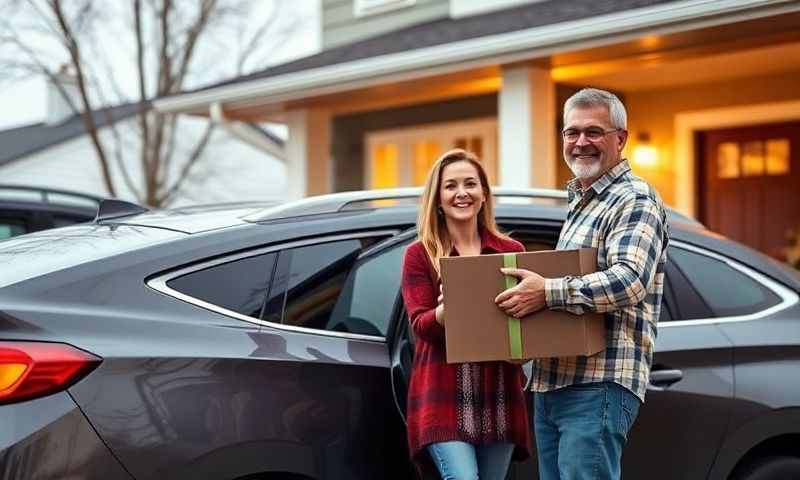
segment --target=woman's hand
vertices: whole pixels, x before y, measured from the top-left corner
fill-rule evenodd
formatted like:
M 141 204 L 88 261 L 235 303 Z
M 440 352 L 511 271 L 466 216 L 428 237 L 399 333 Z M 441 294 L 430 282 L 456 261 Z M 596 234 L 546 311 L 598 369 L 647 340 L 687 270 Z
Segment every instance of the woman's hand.
M 444 326 L 444 316 L 443 295 L 443 291 L 440 285 L 440 293 L 438 297 L 437 302 L 438 306 L 436 307 L 435 314 L 435 319 L 440 325 Z

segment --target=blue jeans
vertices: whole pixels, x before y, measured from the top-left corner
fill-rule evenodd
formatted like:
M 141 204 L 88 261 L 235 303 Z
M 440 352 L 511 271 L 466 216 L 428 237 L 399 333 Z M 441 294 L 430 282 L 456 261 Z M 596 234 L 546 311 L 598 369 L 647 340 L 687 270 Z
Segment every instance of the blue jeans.
M 621 478 L 621 457 L 628 433 L 637 416 L 641 402 L 633 393 L 616 383 L 604 382 L 575 385 L 544 393 L 535 393 L 533 398 L 534 426 L 538 456 L 539 480 L 588 480 L 593 479 L 612 480 Z
M 505 479 L 515 445 L 507 443 L 496 443 L 488 445 L 480 445 L 476 446 L 462 441 L 450 441 L 431 444 L 427 448 L 440 473 L 443 480 L 501 480 Z

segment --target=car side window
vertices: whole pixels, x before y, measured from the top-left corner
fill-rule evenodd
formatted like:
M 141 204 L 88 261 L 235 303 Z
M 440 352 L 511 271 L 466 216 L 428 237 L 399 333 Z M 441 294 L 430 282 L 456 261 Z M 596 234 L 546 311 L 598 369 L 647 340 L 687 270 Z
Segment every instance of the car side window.
M 668 262 L 673 264 L 678 277 L 682 276 L 689 285 L 695 290 L 702 301 L 713 314 L 705 316 L 731 316 L 751 314 L 763 310 L 779 303 L 780 299 L 775 293 L 754 279 L 723 261 L 684 248 L 674 247 L 668 253 Z M 676 288 L 675 295 L 682 314 L 679 320 L 688 320 L 696 317 L 689 312 L 684 312 L 684 296 Z M 676 287 L 674 280 L 676 275 L 670 275 Z
M 249 317 L 258 318 L 262 317 L 267 292 L 274 269 L 277 256 L 274 252 L 240 259 L 216 265 L 175 278 L 167 282 L 167 286 L 179 292 L 206 302 Z
M 0 217 L 0 240 L 27 233 L 27 229 L 24 222 L 15 219 L 5 218 Z
M 350 273 L 343 287 L 342 292 L 333 310 L 328 326 L 331 330 L 379 336 L 386 336 L 388 331 L 394 304 L 399 294 L 401 278 L 402 259 L 408 243 L 404 242 L 360 259 Z
M 374 239 L 349 239 L 300 247 L 281 252 L 281 263 L 286 263 L 289 273 L 286 279 L 286 296 L 282 319 L 282 323 L 289 325 L 322 330 L 381 335 L 380 330 L 369 322 L 356 327 L 356 321 L 346 321 L 342 315 L 333 315 L 334 311 L 359 256 L 364 248 L 375 241 Z M 279 271 L 276 280 L 283 275 Z

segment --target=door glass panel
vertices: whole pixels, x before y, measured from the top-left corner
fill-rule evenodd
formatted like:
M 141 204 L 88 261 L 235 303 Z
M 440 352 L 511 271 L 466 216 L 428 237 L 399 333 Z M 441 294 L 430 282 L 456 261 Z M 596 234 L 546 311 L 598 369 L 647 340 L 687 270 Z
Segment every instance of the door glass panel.
M 471 138 L 470 145 L 470 150 L 477 155 L 477 156 L 482 162 L 484 158 L 483 151 L 483 140 L 480 136 L 476 136 Z
M 739 162 L 740 152 L 738 143 L 730 142 L 726 142 L 724 143 L 720 143 L 717 148 L 717 164 L 718 178 L 723 179 L 727 179 L 736 178 L 740 176 Z
M 764 143 L 760 141 L 744 142 L 742 150 L 742 172 L 744 176 L 756 176 L 763 175 L 765 170 L 764 161 Z
M 178 277 L 167 282 L 167 286 L 177 291 L 198 299 L 234 312 L 256 318 L 260 318 L 271 277 L 273 272 L 276 254 L 271 253 L 245 258 L 214 266 Z
M 334 330 L 378 336 L 386 336 L 392 310 L 400 288 L 402 258 L 407 245 L 403 244 L 360 260 L 348 277 L 331 317 L 330 325 Z
M 393 188 L 399 186 L 399 179 L 398 160 L 399 156 L 397 144 L 387 143 L 375 147 L 372 158 L 371 179 L 372 188 L 380 189 L 381 188 Z
M 768 175 L 785 175 L 790 173 L 790 144 L 788 139 L 772 139 L 766 141 L 766 169 Z
M 414 147 L 414 153 L 413 176 L 414 186 L 419 186 L 423 185 L 431 168 L 441 153 L 441 148 L 439 142 L 430 140 L 426 141 L 417 142 Z
M 325 330 L 337 330 L 337 325 L 330 322 L 332 311 L 338 300 L 346 280 L 363 247 L 362 240 L 351 239 L 296 248 L 282 253 L 291 255 L 288 282 L 283 319 L 283 323 L 295 326 Z

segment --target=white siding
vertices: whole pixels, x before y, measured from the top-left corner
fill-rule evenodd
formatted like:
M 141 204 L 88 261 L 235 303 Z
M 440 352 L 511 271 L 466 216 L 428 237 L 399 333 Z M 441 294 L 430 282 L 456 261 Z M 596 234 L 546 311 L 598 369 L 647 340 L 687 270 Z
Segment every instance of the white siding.
M 231 137 L 219 128 L 212 138 L 203 156 L 182 188 L 182 193 L 171 206 L 177 206 L 196 203 L 210 203 L 232 201 L 279 199 L 286 196 L 286 168 L 284 163 Z M 96 155 L 88 136 L 83 136 L 24 158 L 20 158 L 0 167 L 0 182 L 71 190 L 103 196 L 108 195 Z M 181 119 L 179 138 L 187 140 L 176 155 L 176 163 L 171 170 L 174 176 L 179 170 L 195 139 L 201 135 L 206 121 L 199 119 Z M 123 161 L 138 189 L 142 187 L 142 178 L 137 145 L 132 133 L 128 133 L 125 152 Z M 135 197 L 126 186 L 115 158 L 111 156 L 112 174 L 119 198 L 134 201 Z M 118 124 L 117 128 L 121 135 L 135 130 L 132 119 Z M 114 142 L 111 133 L 108 128 L 101 130 L 101 137 L 108 146 Z
M 323 49 L 327 49 L 429 21 L 448 17 L 450 9 L 449 0 L 417 0 L 414 5 L 371 15 L 356 17 L 354 13 L 354 0 L 323 0 L 321 15 Z

